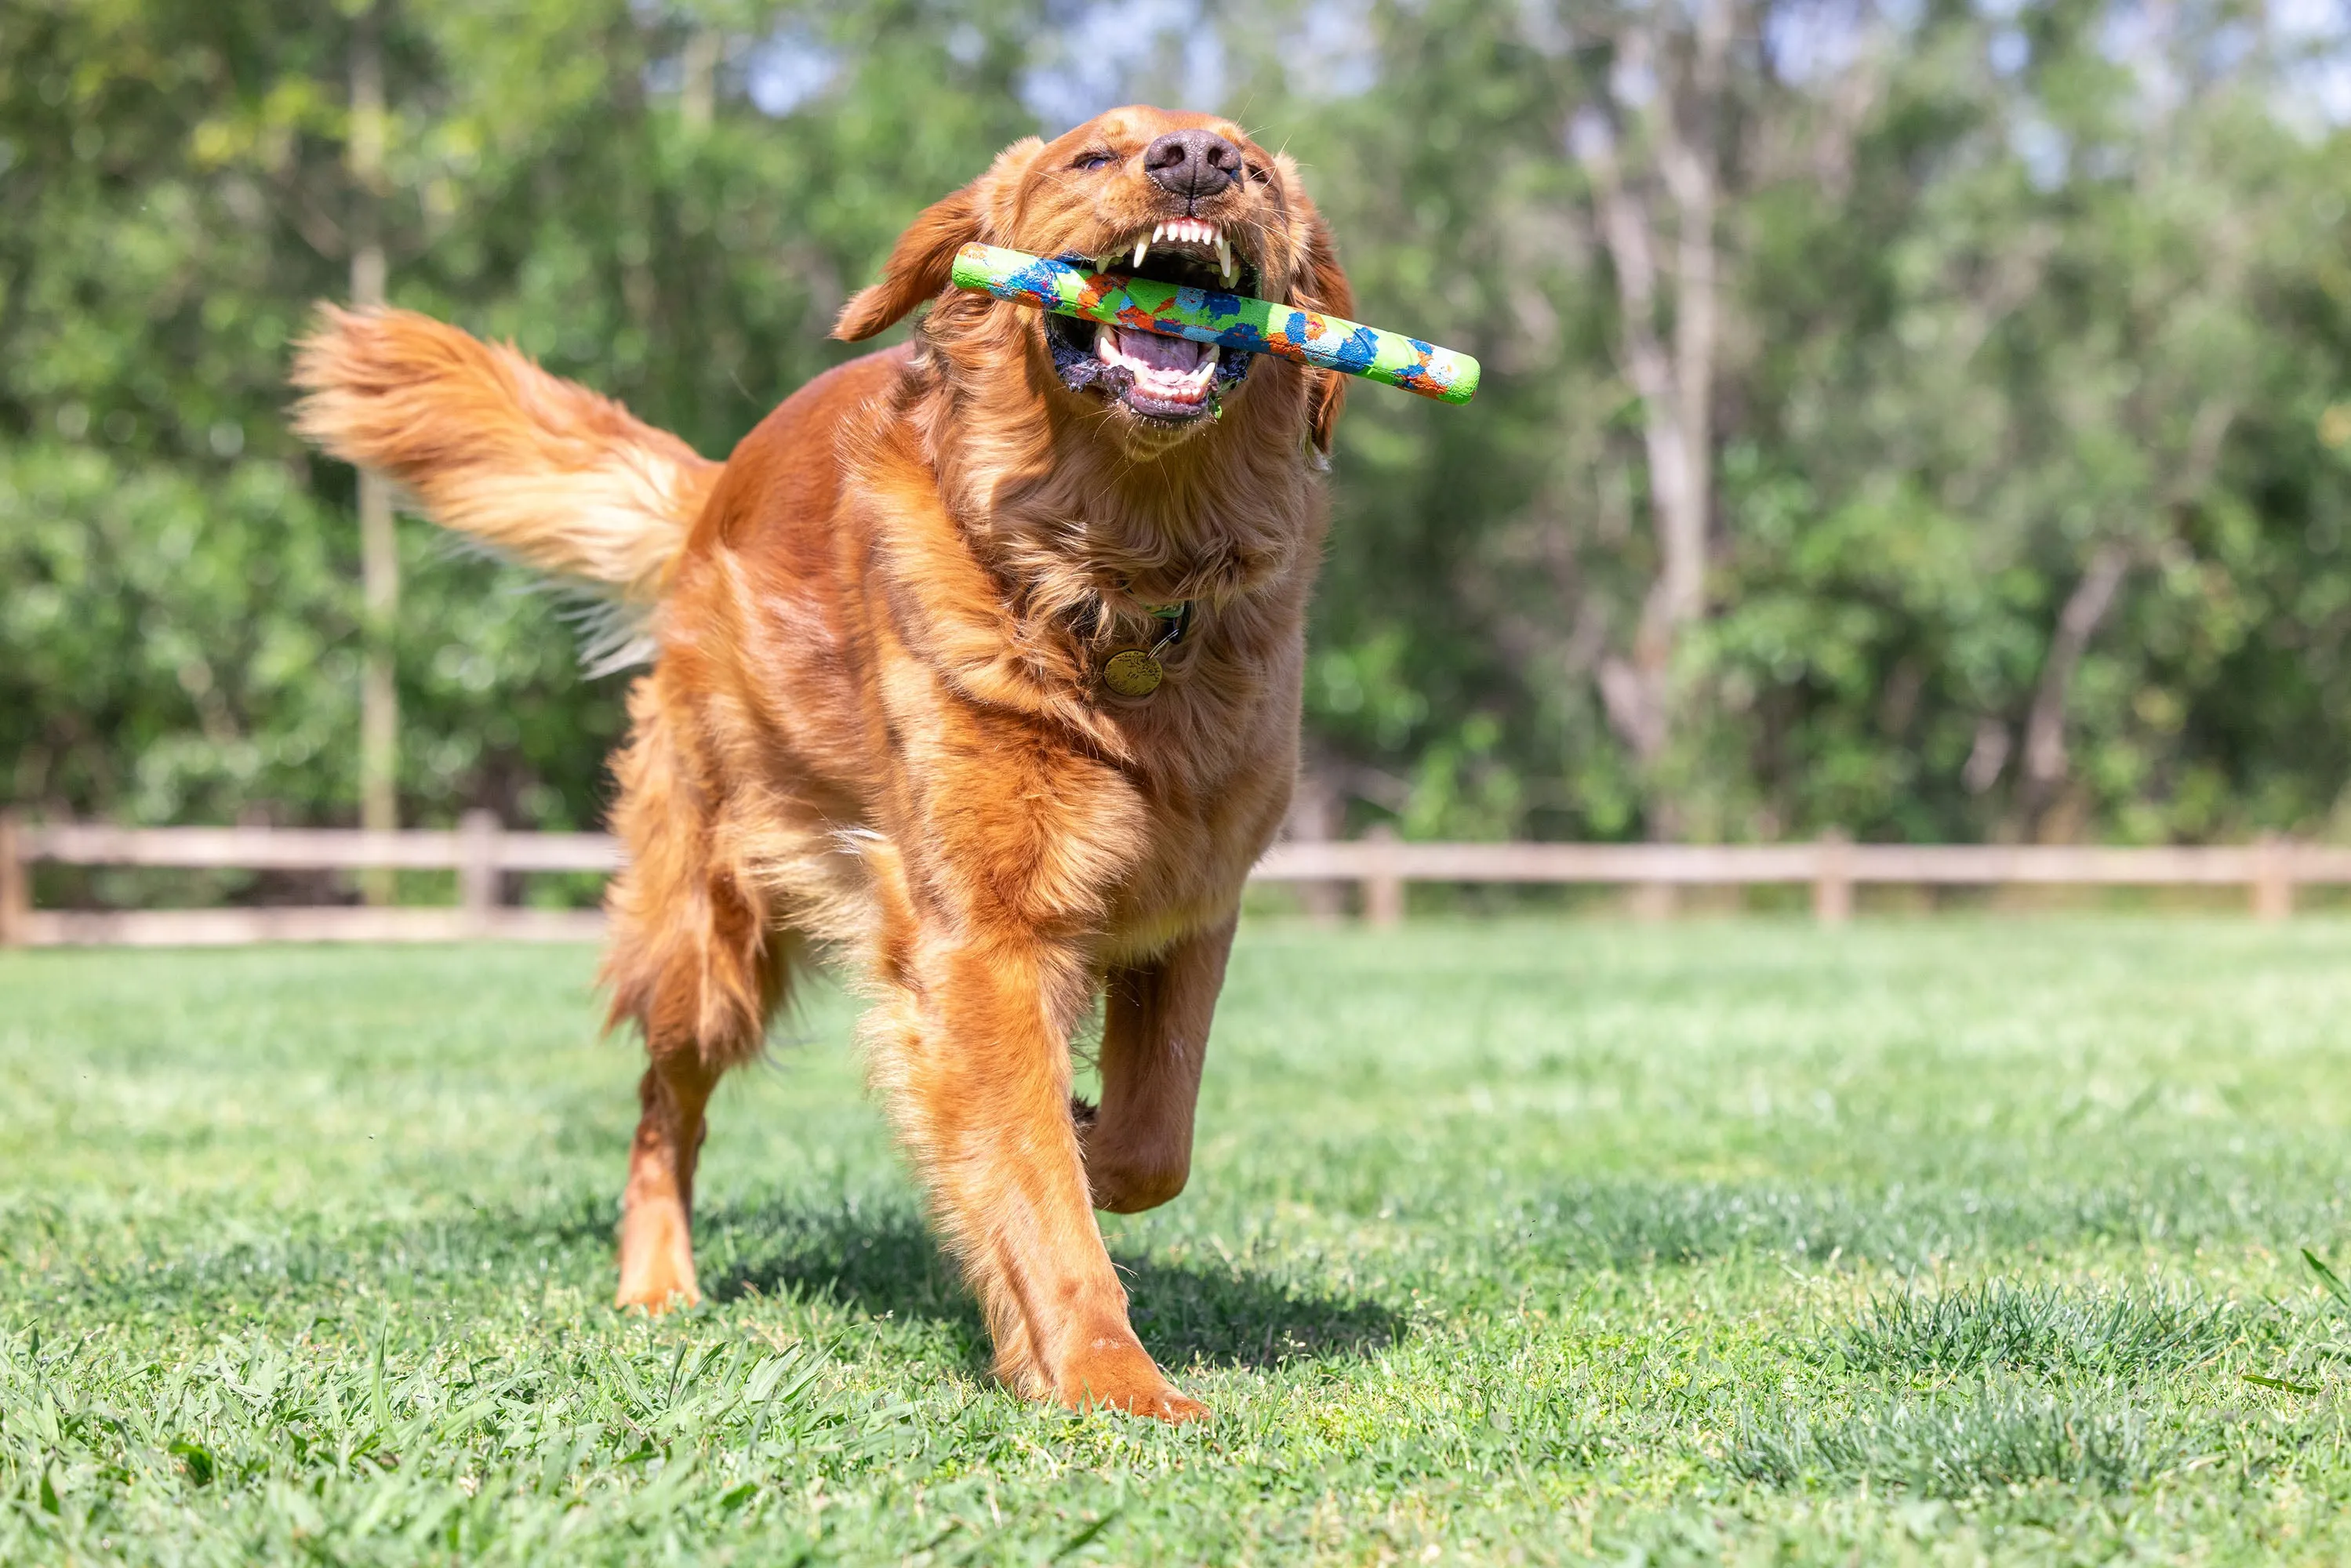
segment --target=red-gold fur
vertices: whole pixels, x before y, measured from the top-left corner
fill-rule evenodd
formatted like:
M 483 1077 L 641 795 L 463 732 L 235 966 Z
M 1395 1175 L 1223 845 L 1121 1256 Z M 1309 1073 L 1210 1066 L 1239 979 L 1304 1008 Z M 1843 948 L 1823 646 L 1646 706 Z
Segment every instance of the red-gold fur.
M 698 1297 L 690 1241 L 691 1187 L 707 1096 L 720 1073 L 754 1054 L 804 950 L 847 950 L 873 997 L 865 1029 L 875 1079 L 988 1320 L 1001 1376 L 1023 1393 L 1182 1419 L 1203 1412 L 1165 1382 L 1137 1340 L 1090 1207 L 1131 1211 L 1167 1201 L 1186 1181 L 1198 1075 L 1244 878 L 1282 819 L 1295 767 L 1303 615 L 1323 522 L 1313 448 L 1327 449 L 1343 383 L 1273 358 L 1258 359 L 1218 419 L 1171 429 L 1060 382 L 1035 312 L 948 288 L 947 263 L 967 240 L 1090 256 L 1186 206 L 1144 175 L 1139 152 L 1160 131 L 1205 126 L 1245 149 L 1252 176 L 1193 207 L 1246 242 L 1267 297 L 1352 311 L 1328 234 L 1289 167 L 1219 119 L 1117 110 L 1050 144 L 1023 141 L 908 227 L 879 283 L 848 303 L 836 333 L 862 339 L 932 301 L 911 345 L 854 360 L 795 392 L 716 469 L 610 403 L 428 319 L 400 312 L 326 315 L 298 364 L 303 431 L 338 455 L 392 475 L 437 518 L 528 560 L 652 602 L 658 663 L 632 689 L 615 823 L 630 857 L 610 896 L 612 1016 L 639 1023 L 651 1056 L 624 1203 L 619 1301 L 654 1309 Z M 1156 634 L 1143 605 L 1182 600 L 1196 609 L 1157 694 L 1122 699 L 1099 684 L 1102 659 Z M 1099 1112 L 1073 1113 L 1069 1035 L 1097 993 L 1106 995 Z M 1091 145 L 1117 156 L 1097 172 L 1072 163 Z

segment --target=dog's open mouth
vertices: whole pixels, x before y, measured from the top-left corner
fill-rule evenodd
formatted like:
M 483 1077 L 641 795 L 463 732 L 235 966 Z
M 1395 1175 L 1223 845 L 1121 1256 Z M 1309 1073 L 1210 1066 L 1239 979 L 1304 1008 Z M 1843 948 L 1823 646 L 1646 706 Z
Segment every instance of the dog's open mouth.
M 1147 418 L 1178 423 L 1214 413 L 1220 392 L 1248 375 L 1249 354 L 1223 354 L 1217 345 L 1058 316 L 1048 316 L 1045 328 L 1057 371 L 1072 391 L 1094 390 Z M 1215 225 L 1197 218 L 1165 219 L 1098 256 L 1063 256 L 1064 260 L 1097 272 L 1113 272 L 1185 286 L 1247 294 L 1256 291 L 1259 275 L 1245 251 Z

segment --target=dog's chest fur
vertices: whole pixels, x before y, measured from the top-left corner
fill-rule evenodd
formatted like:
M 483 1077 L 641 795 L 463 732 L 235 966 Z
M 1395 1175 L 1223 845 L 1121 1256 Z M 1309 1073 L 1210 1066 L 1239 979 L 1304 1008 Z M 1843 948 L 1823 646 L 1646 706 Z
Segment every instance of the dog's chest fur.
M 1026 925 L 1092 931 L 1106 956 L 1142 952 L 1227 914 L 1285 811 L 1294 773 L 1305 602 L 1322 527 L 1321 499 L 1296 453 L 1226 447 L 1215 470 L 1176 465 L 1159 485 L 1101 461 L 1099 453 L 1011 431 L 986 414 L 952 424 L 874 368 L 796 411 L 789 403 L 738 452 L 682 573 L 673 625 L 704 629 L 664 655 L 679 683 L 698 689 L 713 786 L 747 800 L 767 862 L 793 903 L 840 904 L 840 843 L 907 880 L 906 897 L 998 913 Z M 1166 652 L 1166 681 L 1147 698 L 1119 698 L 1099 678 L 1106 658 L 1158 634 L 1143 606 L 1183 600 L 1194 606 L 1183 643 Z M 810 460 L 838 454 L 831 474 Z

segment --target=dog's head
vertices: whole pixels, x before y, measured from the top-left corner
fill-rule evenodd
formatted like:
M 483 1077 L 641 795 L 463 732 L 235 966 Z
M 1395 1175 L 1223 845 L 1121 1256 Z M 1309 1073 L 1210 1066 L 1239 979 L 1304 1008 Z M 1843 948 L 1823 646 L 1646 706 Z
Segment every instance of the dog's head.
M 950 269 L 957 248 L 972 240 L 1166 281 L 1213 287 L 1337 314 L 1352 314 L 1352 296 L 1327 226 L 1305 194 L 1290 160 L 1262 149 L 1234 123 L 1217 117 L 1134 106 L 1109 110 L 1049 143 L 1029 138 L 1007 148 L 981 177 L 925 210 L 897 240 L 881 281 L 855 295 L 842 310 L 833 335 L 851 341 L 872 336 L 950 288 Z M 1326 455 L 1345 390 L 1341 375 L 1305 371 L 1306 407 L 1252 394 L 1252 382 L 1290 372 L 1256 356 L 956 295 L 935 307 L 927 330 L 933 340 L 950 340 L 967 371 L 985 371 L 987 357 L 1023 359 L 1064 413 L 1102 414 L 1095 423 L 1134 455 L 1154 455 L 1191 441 L 1216 424 L 1220 405 L 1246 413 L 1251 426 L 1269 419 L 1301 420 L 1314 446 Z

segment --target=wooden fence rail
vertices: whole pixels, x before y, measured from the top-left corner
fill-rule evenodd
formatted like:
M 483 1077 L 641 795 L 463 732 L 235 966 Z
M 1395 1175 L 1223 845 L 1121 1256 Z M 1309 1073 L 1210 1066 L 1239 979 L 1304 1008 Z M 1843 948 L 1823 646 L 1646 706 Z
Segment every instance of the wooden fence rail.
M 499 892 L 506 873 L 612 872 L 622 862 L 616 841 L 601 834 L 506 832 L 489 813 L 470 813 L 455 831 L 381 831 L 251 828 L 122 828 L 92 824 L 32 825 L 0 812 L 0 945 L 216 945 L 276 940 L 593 939 L 602 927 L 596 911 L 539 910 L 503 904 Z M 1407 883 L 1657 885 L 1810 885 L 1815 916 L 1832 925 L 1850 918 L 1857 885 L 2240 886 L 2247 891 L 2252 914 L 2272 921 L 2291 915 L 2299 885 L 2351 883 L 2351 849 L 2266 839 L 2250 845 L 2188 847 L 1861 845 L 1833 836 L 1808 842 L 1740 845 L 1405 842 L 1390 838 L 1276 844 L 1253 873 L 1259 883 L 1355 884 L 1367 916 L 1383 925 L 1401 917 Z M 459 903 L 450 907 L 323 906 L 117 911 L 48 911 L 33 907 L 31 867 L 36 863 L 261 870 L 455 870 Z

